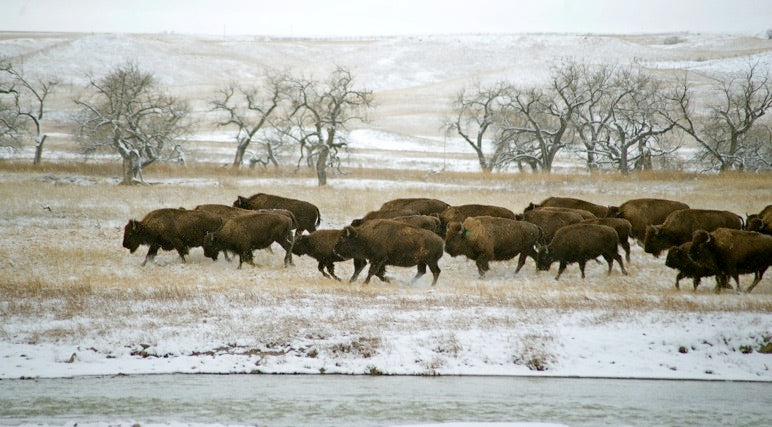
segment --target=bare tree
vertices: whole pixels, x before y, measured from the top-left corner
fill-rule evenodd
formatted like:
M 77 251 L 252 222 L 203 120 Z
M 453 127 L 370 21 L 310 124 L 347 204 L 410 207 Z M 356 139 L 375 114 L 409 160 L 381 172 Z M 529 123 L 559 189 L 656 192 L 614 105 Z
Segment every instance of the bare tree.
M 293 140 L 299 144 L 300 150 L 299 165 L 305 160 L 307 164 L 315 169 L 319 186 L 327 185 L 327 171 L 329 167 L 337 168 L 340 164 L 339 153 L 348 146 L 345 134 L 347 124 L 355 120 L 366 121 L 367 110 L 374 106 L 372 91 L 365 89 L 355 89 L 353 78 L 350 71 L 338 66 L 329 76 L 326 82 L 300 78 L 294 79 L 292 92 L 293 106 L 283 132 L 284 137 Z
M 263 155 L 252 154 L 250 161 L 251 166 L 257 163 L 279 165 L 274 153 L 281 139 L 269 136 L 259 137 L 260 132 L 273 127 L 272 119 L 280 114 L 282 103 L 287 101 L 289 78 L 285 73 L 269 73 L 262 87 L 243 88 L 232 84 L 219 91 L 219 98 L 212 102 L 212 110 L 223 113 L 224 117 L 217 122 L 217 126 L 232 126 L 236 128 L 236 152 L 232 165 L 239 168 L 243 163 L 245 155 L 251 144 L 255 143 L 262 147 Z
M 479 83 L 472 89 L 463 89 L 458 93 L 451 106 L 455 114 L 452 118 L 447 118 L 444 127 L 448 133 L 456 132 L 476 153 L 481 170 L 488 172 L 501 163 L 499 157 L 506 156 L 507 150 L 495 149 L 491 159 L 486 158 L 485 149 L 486 134 L 490 131 L 495 132 L 501 111 L 503 103 L 507 101 L 511 89 L 509 84 L 505 82 L 500 82 L 488 87 L 482 87 Z
M 26 123 L 31 122 L 34 129 L 33 136 L 35 143 L 35 152 L 32 164 L 38 165 L 41 161 L 44 144 L 48 136 L 44 131 L 43 125 L 44 121 L 46 98 L 53 93 L 59 82 L 55 79 L 40 79 L 34 81 L 26 77 L 9 62 L 0 62 L 0 71 L 9 77 L 9 82 L 0 85 L 0 95 L 6 95 L 11 99 L 4 102 L 0 100 L 0 140 L 6 140 L 12 144 L 17 144 L 25 131 Z
M 92 153 L 99 150 L 106 150 L 118 153 L 123 161 L 123 184 L 132 184 L 143 181 L 142 170 L 154 161 L 167 159 L 176 153 L 180 153 L 179 145 L 171 144 L 187 131 L 184 121 L 189 111 L 186 103 L 169 95 L 164 94 L 153 74 L 141 71 L 136 64 L 128 63 L 116 67 L 105 76 L 98 79 L 90 75 L 88 87 L 92 92 L 88 98 L 74 100 L 81 110 L 78 120 L 78 134 L 85 153 Z
M 578 139 L 582 144 L 587 168 L 591 170 L 597 169 L 599 165 L 596 159 L 596 149 L 609 139 L 608 129 L 613 119 L 613 111 L 625 93 L 612 91 L 613 85 L 612 81 L 618 69 L 611 65 L 603 65 L 592 69 L 585 66 L 578 84 L 585 91 L 588 101 L 577 108 L 572 121 Z
M 678 105 L 679 114 L 670 117 L 674 124 L 692 137 L 701 146 L 700 159 L 711 168 L 719 171 L 746 170 L 750 164 L 763 164 L 769 162 L 768 158 L 757 158 L 764 152 L 752 148 L 755 124 L 772 106 L 772 92 L 769 79 L 768 71 L 758 63 L 748 65 L 748 69 L 742 77 L 725 80 L 717 80 L 714 90 L 713 102 L 709 104 L 707 116 L 701 117 L 694 109 L 692 89 L 685 76 L 680 82 L 680 90 L 674 98 Z
M 572 119 L 578 108 L 587 102 L 587 95 L 581 91 L 578 82 L 583 70 L 577 63 L 568 63 L 553 69 L 550 85 L 547 89 L 532 88 L 528 89 L 513 89 L 510 100 L 505 105 L 496 145 L 507 147 L 508 156 L 504 156 L 502 161 L 517 162 L 523 161 L 539 167 L 543 171 L 550 173 L 556 154 L 569 144 L 567 133 Z

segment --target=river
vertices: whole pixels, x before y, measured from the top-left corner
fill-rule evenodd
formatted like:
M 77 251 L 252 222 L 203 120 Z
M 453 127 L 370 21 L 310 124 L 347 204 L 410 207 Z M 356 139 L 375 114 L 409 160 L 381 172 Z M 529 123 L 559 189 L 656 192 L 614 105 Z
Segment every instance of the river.
M 206 424 L 280 426 L 378 426 L 427 423 L 474 422 L 529 422 L 566 424 L 572 426 L 615 425 L 712 425 L 755 426 L 770 425 L 772 417 L 772 383 L 741 382 L 505 377 L 412 377 L 311 375 L 299 376 L 257 375 L 138 375 L 134 376 L 80 377 L 65 379 L 0 380 L 0 424 L 74 425 L 95 424 Z

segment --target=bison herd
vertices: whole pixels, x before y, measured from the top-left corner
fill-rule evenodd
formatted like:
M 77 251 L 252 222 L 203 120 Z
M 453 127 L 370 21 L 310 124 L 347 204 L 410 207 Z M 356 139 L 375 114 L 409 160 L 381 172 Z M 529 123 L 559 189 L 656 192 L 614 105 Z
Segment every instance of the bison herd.
M 386 282 L 386 266 L 417 267 L 416 281 L 429 269 L 433 276 L 432 285 L 436 284 L 440 274 L 439 260 L 446 253 L 453 257 L 462 255 L 474 261 L 481 279 L 490 268 L 489 263 L 519 257 L 516 272 L 520 271 L 529 256 L 539 270 L 549 270 L 552 263 L 559 263 L 557 280 L 570 263 L 578 263 L 583 279 L 586 262 L 603 258 L 608 264 L 610 274 L 615 260 L 623 274 L 628 274 L 618 250 L 622 246 L 626 260 L 630 261 L 630 238 L 641 242 L 645 252 L 657 257 L 667 250 L 665 265 L 677 271 L 676 288 L 682 278 L 692 278 L 695 291 L 702 278 L 715 276 L 717 293 L 733 277 L 740 292 L 739 274 L 754 274 L 753 283 L 747 288 L 749 292 L 758 284 L 772 259 L 772 205 L 766 206 L 760 213 L 747 216 L 746 220 L 731 212 L 706 209 L 694 209 L 678 201 L 647 198 L 630 200 L 619 206 L 605 206 L 574 198 L 550 197 L 538 204 L 531 203 L 521 214 L 500 206 L 472 204 L 453 206 L 440 200 L 428 198 L 402 198 L 389 201 L 341 229 L 317 229 L 321 222 L 320 209 L 308 202 L 259 192 L 248 198 L 239 196 L 232 206 L 213 204 L 200 205 L 191 210 L 183 208 L 168 208 L 151 211 L 140 221 L 132 219 L 125 225 L 123 246 L 133 252 L 142 244 L 150 246 L 142 265 L 153 260 L 159 249 L 176 250 L 184 263 L 190 248 L 202 246 L 205 256 L 216 260 L 220 252 L 229 260 L 229 253 L 239 256 L 238 269 L 245 262 L 253 265 L 252 251 L 277 243 L 285 250 L 284 265 L 293 264 L 292 255 L 307 255 L 317 260 L 319 270 L 324 276 L 340 280 L 334 270 L 334 263 L 353 260 L 354 272 L 349 281 L 354 281 L 369 263 L 365 284 L 374 276 Z

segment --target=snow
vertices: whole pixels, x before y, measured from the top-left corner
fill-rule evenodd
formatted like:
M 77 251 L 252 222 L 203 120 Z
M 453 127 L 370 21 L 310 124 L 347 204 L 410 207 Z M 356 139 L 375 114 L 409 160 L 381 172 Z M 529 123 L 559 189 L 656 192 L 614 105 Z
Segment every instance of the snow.
M 57 316 L 62 301 L 56 298 L 28 301 L 42 308 L 39 315 L 4 316 L 0 331 L 0 379 L 92 375 L 176 373 L 254 373 L 436 375 L 495 375 L 772 381 L 772 357 L 757 350 L 772 337 L 772 313 L 735 307 L 769 300 L 770 274 L 751 295 L 713 295 L 702 288 L 700 294 L 687 290 L 652 293 L 647 307 L 614 308 L 626 299 L 618 289 L 632 284 L 616 270 L 606 279 L 601 266 L 588 266 L 589 274 L 603 282 L 592 286 L 579 281 L 575 265 L 559 283 L 549 283 L 528 264 L 516 277 L 506 263 L 496 263 L 486 281 L 475 279 L 470 261 L 446 258 L 438 286 L 430 289 L 426 277 L 411 285 L 412 269 L 393 268 L 394 283 L 364 286 L 321 282 L 314 262 L 304 257 L 292 271 L 305 285 L 276 286 L 287 274 L 271 256 L 262 257 L 263 267 L 236 273 L 234 265 L 206 260 L 194 248 L 189 264 L 182 265 L 174 253 L 160 253 L 159 265 L 140 270 L 141 254 L 120 253 L 111 273 L 143 281 L 143 271 L 166 269 L 190 279 L 180 297 L 148 298 L 141 289 L 114 291 L 123 304 L 112 313 L 99 309 L 111 299 L 108 291 L 96 292 L 72 304 L 90 309 L 79 315 Z M 745 56 L 719 57 L 736 39 L 723 36 L 684 35 L 681 44 L 663 45 L 664 36 L 610 37 L 573 35 L 445 36 L 374 38 L 348 43 L 271 39 L 266 41 L 199 37 L 94 34 L 56 38 L 6 38 L 0 41 L 0 53 L 25 56 L 25 69 L 52 72 L 80 85 L 86 72 L 98 73 L 133 57 L 179 91 L 236 79 L 251 79 L 278 58 L 302 71 L 326 63 L 352 66 L 354 74 L 378 92 L 417 90 L 408 100 L 421 103 L 426 94 L 439 95 L 427 105 L 438 110 L 461 84 L 477 79 L 495 80 L 516 77 L 523 85 L 544 80 L 549 64 L 569 54 L 597 63 L 639 60 L 660 68 L 690 68 L 714 76 L 748 64 Z M 461 141 L 439 137 L 439 117 L 402 112 L 395 118 L 381 117 L 372 124 L 351 132 L 350 166 L 382 166 L 435 173 L 440 170 L 477 171 L 476 159 Z M 130 208 L 122 207 L 114 218 L 0 217 L 3 247 L 19 247 L 8 235 L 33 227 L 50 232 L 96 226 L 114 250 Z M 519 184 L 506 181 L 471 183 L 343 177 L 330 180 L 331 191 L 379 189 L 393 192 L 508 191 Z M 193 138 L 191 161 L 230 162 L 233 150 L 229 133 L 205 128 Z M 669 291 L 674 274 L 635 247 L 630 274 Z M 249 178 L 230 178 L 229 188 L 315 188 L 315 178 Z M 117 179 L 52 175 L 38 178 L 52 185 L 75 187 L 115 184 Z M 155 183 L 191 191 L 222 186 L 218 178 L 181 178 Z M 727 309 L 675 310 L 655 306 L 674 299 L 681 304 L 713 302 L 715 298 L 732 299 Z M 71 150 L 52 148 L 43 157 L 61 162 L 80 158 Z M 614 196 L 616 188 L 588 189 L 565 185 L 563 190 Z M 0 183 L 24 183 L 28 174 L 1 172 Z M 0 263 L 0 277 L 10 279 L 15 272 L 13 259 Z M 769 42 L 752 40 L 768 51 L 748 56 L 769 63 Z M 26 158 L 30 152 L 29 147 L 1 154 L 2 158 Z M 653 184 L 640 190 L 653 194 L 668 194 L 670 188 Z M 7 295 L 0 295 L 0 312 L 18 302 Z M 351 218 L 332 217 L 323 226 L 341 226 Z M 712 60 L 698 61 L 687 49 L 699 49 Z M 63 284 L 79 283 L 79 272 L 60 278 Z M 565 310 L 561 304 L 539 304 L 540 300 L 567 301 Z M 218 290 L 218 283 L 249 283 Z M 581 302 L 605 300 L 584 310 Z M 689 193 L 691 182 L 681 182 L 683 194 Z M 174 68 L 174 77 L 162 72 Z

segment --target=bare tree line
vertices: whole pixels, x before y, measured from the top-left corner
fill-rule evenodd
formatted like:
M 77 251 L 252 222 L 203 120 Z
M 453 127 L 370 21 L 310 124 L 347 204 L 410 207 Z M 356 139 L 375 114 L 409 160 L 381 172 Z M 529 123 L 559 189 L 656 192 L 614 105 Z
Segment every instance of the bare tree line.
M 635 170 L 652 169 L 652 160 L 673 153 L 684 136 L 691 137 L 699 146 L 699 160 L 706 170 L 729 171 L 754 171 L 769 170 L 772 162 L 772 133 L 768 122 L 759 121 L 772 106 L 772 95 L 768 74 L 760 64 L 750 64 L 742 76 L 714 81 L 707 105 L 697 105 L 695 90 L 685 75 L 675 80 L 657 79 L 653 73 L 634 64 L 627 66 L 606 65 L 592 66 L 568 60 L 552 69 L 548 86 L 524 88 L 505 81 L 483 86 L 479 84 L 459 92 L 452 102 L 453 116 L 446 119 L 445 128 L 448 134 L 457 134 L 475 151 L 482 171 L 501 170 L 514 167 L 550 172 L 558 152 L 570 150 L 583 159 L 587 169 L 615 169 L 625 175 Z
M 449 135 L 458 136 L 476 153 L 482 171 L 513 169 L 550 172 L 559 153 L 566 151 L 580 157 L 589 170 L 612 169 L 628 175 L 632 170 L 652 169 L 654 160 L 673 153 L 685 138 L 692 138 L 700 148 L 697 158 L 707 171 L 759 171 L 772 169 L 772 129 L 762 118 L 772 105 L 768 71 L 758 64 L 749 64 L 743 75 L 713 82 L 709 102 L 698 105 L 695 89 L 685 73 L 677 79 L 661 79 L 638 65 L 590 65 L 568 60 L 552 68 L 548 85 L 541 87 L 521 87 L 509 81 L 474 85 L 460 91 L 451 103 L 453 115 L 445 118 L 443 127 Z M 338 66 L 323 79 L 294 75 L 288 71 L 268 70 L 261 79 L 250 84 L 231 83 L 214 93 L 208 104 L 216 125 L 233 131 L 235 147 L 232 167 L 261 165 L 279 167 L 278 151 L 296 150 L 296 168 L 307 167 L 315 171 L 319 185 L 326 185 L 328 170 L 341 168 L 342 155 L 348 148 L 347 125 L 354 121 L 367 121 L 367 112 L 375 106 L 372 90 L 357 88 L 350 70 Z M 152 73 L 142 71 L 136 64 L 128 63 L 115 67 L 103 76 L 88 75 L 87 94 L 74 100 L 79 110 L 74 118 L 76 138 L 84 154 L 106 151 L 119 154 L 123 162 L 123 184 L 142 182 L 142 169 L 157 161 L 184 161 L 183 138 L 190 133 L 191 116 L 189 104 L 167 93 Z M 9 62 L 0 60 L 0 146 L 19 146 L 24 138 L 33 137 L 36 149 L 34 162 L 39 164 L 46 136 L 43 127 L 46 100 L 59 83 L 56 79 L 31 81 Z

